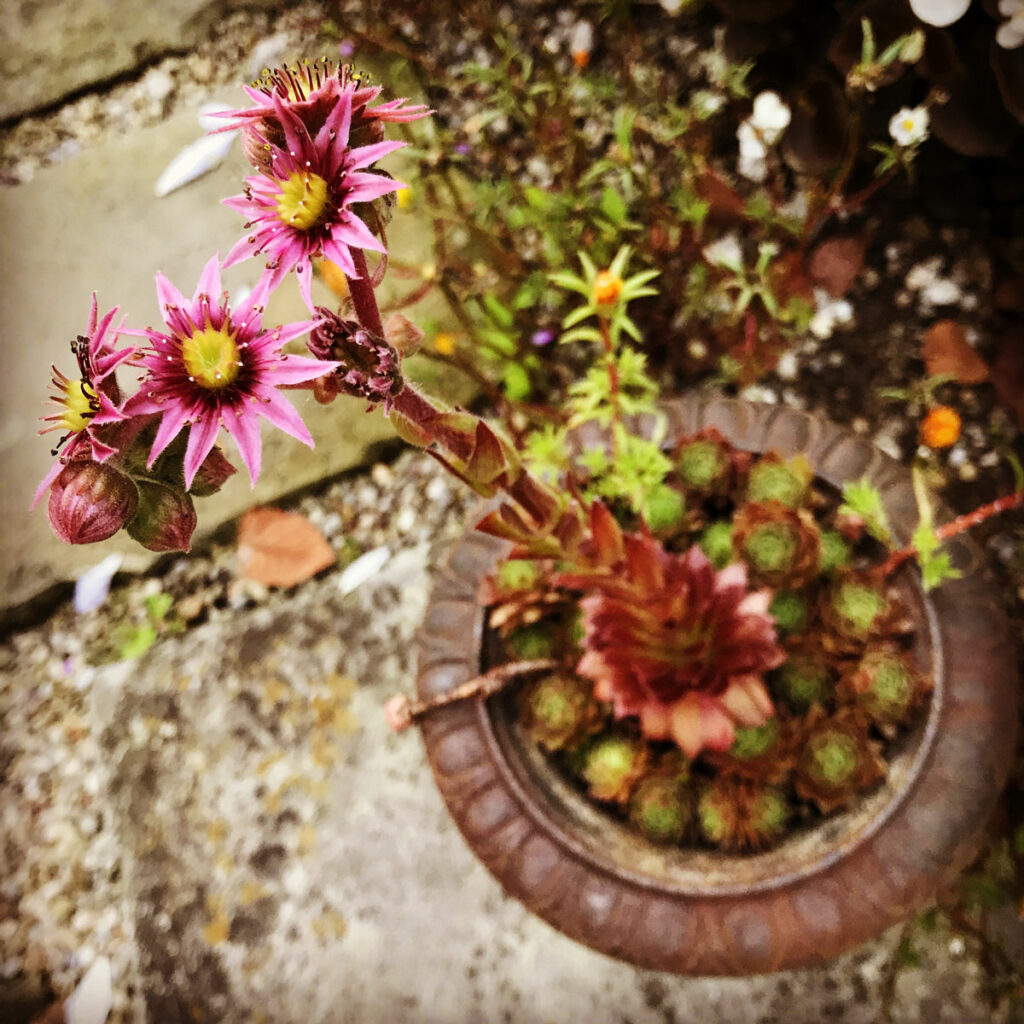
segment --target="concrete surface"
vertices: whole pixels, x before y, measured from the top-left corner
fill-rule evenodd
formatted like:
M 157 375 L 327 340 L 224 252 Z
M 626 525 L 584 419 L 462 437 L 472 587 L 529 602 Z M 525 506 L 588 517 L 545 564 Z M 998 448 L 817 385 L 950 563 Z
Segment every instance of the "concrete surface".
M 0 646 L 0 710 L 19 726 L 8 742 L 9 783 L 0 789 L 9 810 L 8 872 L 0 894 L 21 903 L 12 969 L 45 963 L 62 989 L 99 953 L 112 960 L 116 1022 L 258 1024 L 555 1024 L 684 1024 L 873 1024 L 890 989 L 895 1024 L 999 1024 L 1008 1018 L 986 1000 L 977 952 L 942 930 L 914 938 L 918 964 L 893 973 L 898 929 L 822 968 L 747 979 L 688 979 L 639 970 L 588 950 L 557 933 L 507 897 L 467 848 L 442 806 L 416 734 L 390 735 L 381 710 L 389 695 L 412 688 L 415 631 L 425 609 L 432 561 L 466 518 L 465 505 L 424 455 L 401 459 L 382 489 L 356 478 L 303 507 L 350 507 L 358 542 L 373 537 L 392 552 L 383 569 L 346 595 L 337 570 L 294 589 L 211 611 L 208 622 L 162 638 L 140 660 L 89 667 L 89 638 L 110 634 L 110 611 L 77 621 L 68 614 Z M 161 581 L 166 592 L 179 592 L 190 571 L 209 576 L 211 569 L 193 560 Z
M 0 122 L 59 100 L 67 94 L 127 72 L 163 53 L 187 50 L 205 37 L 214 19 L 241 3 L 226 0 L 162 0 L 158 3 L 140 3 L 136 0 L 78 0 L 74 4 L 58 0 L 11 1 L 0 5 Z M 280 8 L 280 3 L 263 3 L 266 8 Z

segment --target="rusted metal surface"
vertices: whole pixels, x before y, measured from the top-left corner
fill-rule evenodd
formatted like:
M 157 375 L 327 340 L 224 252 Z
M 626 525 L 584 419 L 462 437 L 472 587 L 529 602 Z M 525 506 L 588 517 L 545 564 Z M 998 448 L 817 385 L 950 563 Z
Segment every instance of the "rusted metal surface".
M 1014 747 L 1018 693 L 1016 664 L 1006 621 L 983 575 L 981 550 L 967 537 L 950 544 L 954 562 L 965 574 L 925 597 L 909 569 L 901 575 L 906 598 L 920 619 L 917 659 L 934 673 L 935 687 L 927 716 L 896 753 L 886 784 L 857 807 L 762 854 L 743 857 L 653 846 L 599 812 L 551 770 L 533 745 L 518 734 L 510 699 L 455 705 L 425 719 L 421 730 L 440 791 L 468 843 L 505 889 L 557 929 L 593 948 L 643 967 L 694 975 L 751 975 L 820 963 L 870 938 L 927 904 L 969 862 L 1007 775 Z M 802 411 L 697 394 L 667 405 L 671 435 L 680 436 L 714 425 L 739 448 L 805 454 L 821 478 L 834 485 L 867 475 L 880 490 L 898 542 L 906 543 L 917 519 L 909 471 L 858 436 Z M 476 600 L 478 583 L 507 548 L 502 541 L 472 533 L 454 548 L 438 577 L 422 631 L 418 687 L 423 698 L 445 691 L 478 673 L 484 618 Z

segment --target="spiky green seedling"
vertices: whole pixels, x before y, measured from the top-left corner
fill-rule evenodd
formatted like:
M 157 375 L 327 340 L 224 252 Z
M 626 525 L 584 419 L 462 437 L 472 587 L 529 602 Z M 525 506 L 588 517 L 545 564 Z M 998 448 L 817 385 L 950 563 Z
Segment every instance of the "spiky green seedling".
M 815 703 L 823 704 L 831 694 L 830 676 L 826 665 L 820 660 L 804 655 L 793 655 L 781 666 L 773 678 L 773 690 L 792 708 L 797 711 L 805 711 Z
M 807 625 L 809 609 L 806 597 L 799 591 L 790 590 L 777 593 L 770 604 L 769 612 L 775 620 L 777 628 L 784 633 L 792 633 L 802 631 Z
M 638 784 L 630 801 L 630 819 L 638 830 L 651 841 L 661 843 L 676 843 L 681 840 L 692 817 L 692 809 L 688 795 L 676 778 L 663 775 L 656 775 L 644 779 Z
M 556 645 L 555 631 L 551 623 L 542 622 L 518 627 L 509 635 L 506 642 L 517 659 L 526 660 L 549 658 L 553 656 Z
M 712 523 L 704 529 L 698 540 L 698 544 L 717 569 L 722 569 L 734 560 L 733 539 L 733 528 L 731 523 L 722 521 Z
M 735 732 L 735 739 L 728 752 L 732 757 L 742 760 L 757 758 L 771 750 L 778 742 L 780 735 L 779 724 L 777 718 L 771 718 L 762 725 L 753 727 L 736 727 Z
M 678 461 L 678 470 L 681 478 L 685 485 L 696 490 L 711 490 L 722 480 L 728 470 L 729 458 L 717 443 L 708 439 L 700 439 L 685 445 L 679 454 Z
M 749 474 L 747 489 L 747 500 L 755 502 L 776 500 L 789 507 L 796 508 L 803 503 L 807 490 L 807 480 L 784 463 L 762 461 L 752 467 Z
M 751 800 L 749 809 L 748 830 L 752 845 L 763 847 L 776 841 L 784 834 L 790 816 L 791 808 L 784 792 L 781 788 L 771 786 L 758 790 Z
M 556 672 L 538 678 L 524 690 L 521 702 L 523 723 L 531 737 L 539 744 L 550 750 L 556 750 L 575 745 L 591 732 L 598 717 L 598 707 L 589 684 L 575 676 Z
M 623 802 L 628 799 L 630 791 L 645 766 L 644 748 L 638 741 L 620 735 L 606 734 L 595 739 L 585 751 L 581 775 L 588 785 L 594 799 Z
M 870 635 L 887 609 L 887 599 L 881 588 L 856 580 L 849 579 L 841 582 L 833 591 L 831 597 L 831 608 L 838 626 L 842 632 L 854 639 L 863 639 Z
M 754 528 L 748 536 L 744 545 L 744 555 L 755 569 L 764 573 L 776 573 L 784 571 L 792 562 L 798 550 L 799 540 L 795 528 L 787 523 L 773 523 L 769 522 Z
M 663 533 L 678 527 L 682 522 L 686 513 L 686 503 L 683 494 L 674 488 L 662 484 L 652 489 L 648 494 L 644 503 L 643 514 L 646 522 L 653 533 Z
M 840 568 L 847 568 L 851 563 L 851 549 L 849 544 L 839 531 L 827 530 L 820 534 L 820 568 L 823 575 L 830 575 Z

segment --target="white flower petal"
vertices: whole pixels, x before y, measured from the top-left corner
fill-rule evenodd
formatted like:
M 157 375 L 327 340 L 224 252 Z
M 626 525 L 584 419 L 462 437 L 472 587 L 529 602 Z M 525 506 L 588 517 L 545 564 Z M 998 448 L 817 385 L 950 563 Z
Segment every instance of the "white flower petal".
M 958 20 L 965 14 L 972 0 L 910 0 L 910 5 L 917 18 L 927 24 L 940 27 L 949 25 Z
M 113 1001 L 111 964 L 107 957 L 101 956 L 96 959 L 70 997 L 66 1000 L 64 1008 L 64 1024 L 104 1024 L 109 1014 Z
M 76 581 L 73 601 L 75 610 L 80 614 L 91 612 L 102 606 L 108 595 L 111 581 L 123 562 L 123 555 L 115 552 L 84 572 Z
M 355 560 L 342 572 L 338 582 L 338 589 L 345 596 L 378 573 L 391 558 L 391 552 L 385 545 L 367 552 Z
M 161 174 L 154 187 L 154 196 L 163 197 L 214 169 L 224 160 L 232 146 L 237 132 L 223 132 L 225 133 L 204 136 L 187 146 L 179 152 Z

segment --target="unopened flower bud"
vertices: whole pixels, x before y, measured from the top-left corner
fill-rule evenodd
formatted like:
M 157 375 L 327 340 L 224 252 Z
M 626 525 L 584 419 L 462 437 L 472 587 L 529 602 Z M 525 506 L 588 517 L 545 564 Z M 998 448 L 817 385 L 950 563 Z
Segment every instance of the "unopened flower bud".
M 51 488 L 48 503 L 48 514 L 52 528 L 59 539 L 70 544 L 94 543 L 108 539 L 126 525 L 135 513 L 139 500 L 139 494 L 133 482 L 128 476 L 111 466 L 90 460 L 77 460 L 69 463 L 56 478 Z
M 593 286 L 591 299 L 595 306 L 611 306 L 617 301 L 621 293 L 624 283 L 621 277 L 607 269 L 597 273 Z
M 236 472 L 236 468 L 230 463 L 218 446 L 214 446 L 199 468 L 194 479 L 189 493 L 198 497 L 206 497 L 218 492 L 228 478 Z
M 415 353 L 424 336 L 424 332 L 403 315 L 396 313 L 388 317 L 384 325 L 385 337 L 387 341 L 403 358 Z
M 139 498 L 138 508 L 127 528 L 129 535 L 148 549 L 154 551 L 189 551 L 191 544 L 191 538 L 197 523 L 197 519 L 192 499 L 183 489 L 150 480 L 139 480 L 138 484 Z

